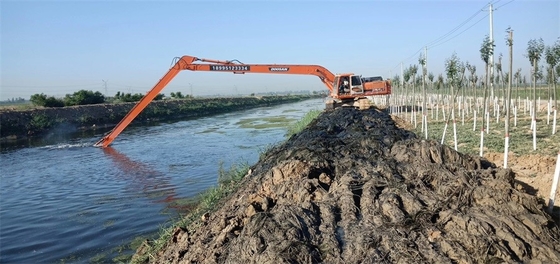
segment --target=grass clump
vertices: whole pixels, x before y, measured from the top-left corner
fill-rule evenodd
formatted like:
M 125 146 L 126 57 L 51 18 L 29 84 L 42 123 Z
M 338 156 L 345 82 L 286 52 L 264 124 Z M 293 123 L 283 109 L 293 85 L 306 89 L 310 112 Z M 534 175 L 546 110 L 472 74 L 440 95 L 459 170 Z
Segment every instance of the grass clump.
M 300 120 L 295 123 L 289 127 L 286 136 L 288 138 L 295 134 L 300 132 L 306 127 L 316 118 L 317 118 L 322 111 L 320 110 L 311 110 Z

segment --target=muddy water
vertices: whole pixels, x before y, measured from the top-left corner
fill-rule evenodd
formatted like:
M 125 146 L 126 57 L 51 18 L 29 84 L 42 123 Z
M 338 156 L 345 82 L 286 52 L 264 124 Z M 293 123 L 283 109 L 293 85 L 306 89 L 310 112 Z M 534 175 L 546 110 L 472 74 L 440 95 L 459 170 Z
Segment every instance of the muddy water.
M 316 99 L 292 104 L 254 109 L 210 117 L 151 126 L 131 127 L 118 137 L 110 149 L 101 149 L 90 146 L 101 137 L 101 132 L 93 133 L 65 134 L 63 129 L 56 134 L 18 146 L 3 146 L 0 155 L 1 168 L 0 187 L 0 263 L 74 263 L 109 262 L 120 253 L 127 251 L 126 247 L 135 237 L 151 235 L 182 211 L 180 200 L 194 196 L 217 183 L 217 173 L 221 163 L 226 169 L 232 164 L 245 162 L 252 164 L 258 160 L 259 152 L 268 146 L 283 140 L 288 125 L 299 119 L 310 110 L 324 108 L 323 99 Z

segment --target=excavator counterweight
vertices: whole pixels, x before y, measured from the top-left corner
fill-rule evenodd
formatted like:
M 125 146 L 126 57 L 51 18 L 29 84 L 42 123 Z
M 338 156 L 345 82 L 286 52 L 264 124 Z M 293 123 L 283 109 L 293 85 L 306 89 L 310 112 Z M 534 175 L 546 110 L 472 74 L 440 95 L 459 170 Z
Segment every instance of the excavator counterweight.
M 337 105 L 347 102 L 352 102 L 359 99 L 364 101 L 366 96 L 383 95 L 389 95 L 391 92 L 390 81 L 383 81 L 374 85 L 370 85 L 360 76 L 352 73 L 334 74 L 323 66 L 317 65 L 277 64 L 245 64 L 236 60 L 228 61 L 224 61 L 198 58 L 191 56 L 184 56 L 176 58 L 176 62 L 151 90 L 147 93 L 107 135 L 94 144 L 94 146 L 101 147 L 108 147 L 113 141 L 148 105 L 165 87 L 181 70 L 199 71 L 222 72 L 231 72 L 235 74 L 256 73 L 281 74 L 314 75 L 318 77 L 328 89 L 330 94 L 330 99 L 327 103 L 333 108 Z

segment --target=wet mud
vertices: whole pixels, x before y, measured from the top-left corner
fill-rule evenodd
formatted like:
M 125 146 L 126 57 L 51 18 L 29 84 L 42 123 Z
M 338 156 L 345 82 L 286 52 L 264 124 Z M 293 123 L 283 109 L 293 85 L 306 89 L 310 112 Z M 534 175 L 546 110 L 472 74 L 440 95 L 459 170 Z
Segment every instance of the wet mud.
M 189 227 L 176 229 L 166 246 L 149 259 L 154 263 L 504 263 L 560 263 L 560 229 L 544 210 L 544 204 L 516 181 L 512 170 L 499 168 L 487 160 L 459 153 L 439 143 L 418 138 L 411 132 L 398 128 L 387 113 L 378 109 L 360 110 L 340 108 L 324 112 L 304 130 L 267 152 L 243 180 L 239 189 L 220 204 L 221 206 Z M 138 253 L 144 253 L 147 247 L 140 247 Z

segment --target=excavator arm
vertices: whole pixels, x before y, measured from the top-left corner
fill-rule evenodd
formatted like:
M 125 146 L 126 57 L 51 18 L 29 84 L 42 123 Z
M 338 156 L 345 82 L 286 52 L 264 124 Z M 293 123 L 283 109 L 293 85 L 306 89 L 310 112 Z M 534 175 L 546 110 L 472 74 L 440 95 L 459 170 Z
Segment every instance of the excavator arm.
M 319 77 L 322 82 L 326 85 L 332 95 L 334 90 L 333 86 L 335 75 L 327 69 L 319 65 L 259 64 L 243 64 L 236 60 L 230 61 L 224 61 L 205 59 L 189 56 L 182 56 L 177 61 L 152 89 L 138 102 L 116 126 L 116 127 L 100 140 L 93 146 L 105 148 L 110 145 L 113 141 L 148 105 L 166 86 L 181 70 L 202 71 L 227 72 L 232 72 L 237 74 L 252 73 L 287 74 L 306 75 L 314 75 Z

